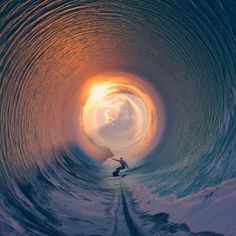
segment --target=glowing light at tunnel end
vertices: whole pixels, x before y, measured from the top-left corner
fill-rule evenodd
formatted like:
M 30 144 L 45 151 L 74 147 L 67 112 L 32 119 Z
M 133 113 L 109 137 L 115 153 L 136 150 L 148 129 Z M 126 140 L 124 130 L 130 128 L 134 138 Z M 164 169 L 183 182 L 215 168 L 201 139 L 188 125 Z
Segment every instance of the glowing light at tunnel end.
M 108 72 L 96 75 L 88 79 L 81 85 L 80 89 L 79 100 L 78 100 L 80 109 L 78 115 L 79 119 L 78 126 L 78 141 L 83 150 L 90 156 L 95 159 L 103 162 L 114 156 L 124 156 L 129 163 L 135 162 L 145 157 L 157 144 L 161 137 L 164 127 L 165 116 L 161 98 L 157 91 L 144 79 L 136 75 L 122 72 Z

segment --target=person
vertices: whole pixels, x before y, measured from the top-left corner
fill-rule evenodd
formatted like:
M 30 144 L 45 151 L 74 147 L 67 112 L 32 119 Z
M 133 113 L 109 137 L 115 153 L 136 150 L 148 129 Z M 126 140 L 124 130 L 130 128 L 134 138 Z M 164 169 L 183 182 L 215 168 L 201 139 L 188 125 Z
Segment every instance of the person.
M 120 162 L 121 166 L 115 169 L 117 170 L 115 171 L 117 175 L 118 175 L 121 169 L 125 169 L 127 167 L 128 169 L 128 166 L 126 162 L 124 161 L 122 157 L 120 157 L 120 160 L 119 160 L 112 158 L 112 160 L 119 162 Z

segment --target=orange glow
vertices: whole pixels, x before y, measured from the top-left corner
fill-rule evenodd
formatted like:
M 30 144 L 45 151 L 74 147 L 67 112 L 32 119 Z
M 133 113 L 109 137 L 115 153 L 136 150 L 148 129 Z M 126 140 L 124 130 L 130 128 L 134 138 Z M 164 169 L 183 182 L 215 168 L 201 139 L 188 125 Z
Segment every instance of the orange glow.
M 92 87 L 90 94 L 91 94 L 90 97 L 93 101 L 99 101 L 109 93 L 109 88 L 105 85 L 107 84 L 98 84 L 100 85 L 96 85 Z
M 81 108 L 78 115 L 79 119 L 78 130 L 78 141 L 86 153 L 95 159 L 103 161 L 112 156 L 124 156 L 130 163 L 139 160 L 150 152 L 157 143 L 162 132 L 164 124 L 164 110 L 159 96 L 153 88 L 148 83 L 137 76 L 131 74 L 118 72 L 111 72 L 95 76 L 85 82 L 80 88 L 79 103 Z

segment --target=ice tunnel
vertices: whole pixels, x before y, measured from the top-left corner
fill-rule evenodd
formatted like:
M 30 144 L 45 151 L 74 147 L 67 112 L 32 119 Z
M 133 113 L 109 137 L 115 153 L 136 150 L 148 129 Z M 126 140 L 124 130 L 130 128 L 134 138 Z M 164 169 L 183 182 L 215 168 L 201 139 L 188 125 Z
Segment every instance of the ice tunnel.
M 120 236 L 157 235 L 186 235 L 236 236 L 236 178 L 236 1 L 180 0 L 109 0 L 2 0 L 0 4 L 1 31 L 0 64 L 0 236 L 18 235 L 41 236 L 73 236 L 96 235 Z M 120 170 L 120 176 L 113 177 L 112 172 L 121 164 L 111 159 L 119 160 L 122 156 L 130 168 Z

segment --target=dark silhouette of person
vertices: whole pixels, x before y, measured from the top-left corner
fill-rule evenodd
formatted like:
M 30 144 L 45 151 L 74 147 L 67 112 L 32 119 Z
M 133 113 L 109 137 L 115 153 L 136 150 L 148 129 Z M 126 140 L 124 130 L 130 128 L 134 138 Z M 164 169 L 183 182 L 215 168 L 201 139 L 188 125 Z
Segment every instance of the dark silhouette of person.
M 118 160 L 113 158 L 111 159 L 118 162 L 122 165 L 120 167 L 116 168 L 115 175 L 119 175 L 119 173 L 121 169 L 125 169 L 127 167 L 128 169 L 128 166 L 126 162 L 124 161 L 122 157 L 120 157 L 120 160 Z M 113 174 L 114 176 L 114 173 Z

